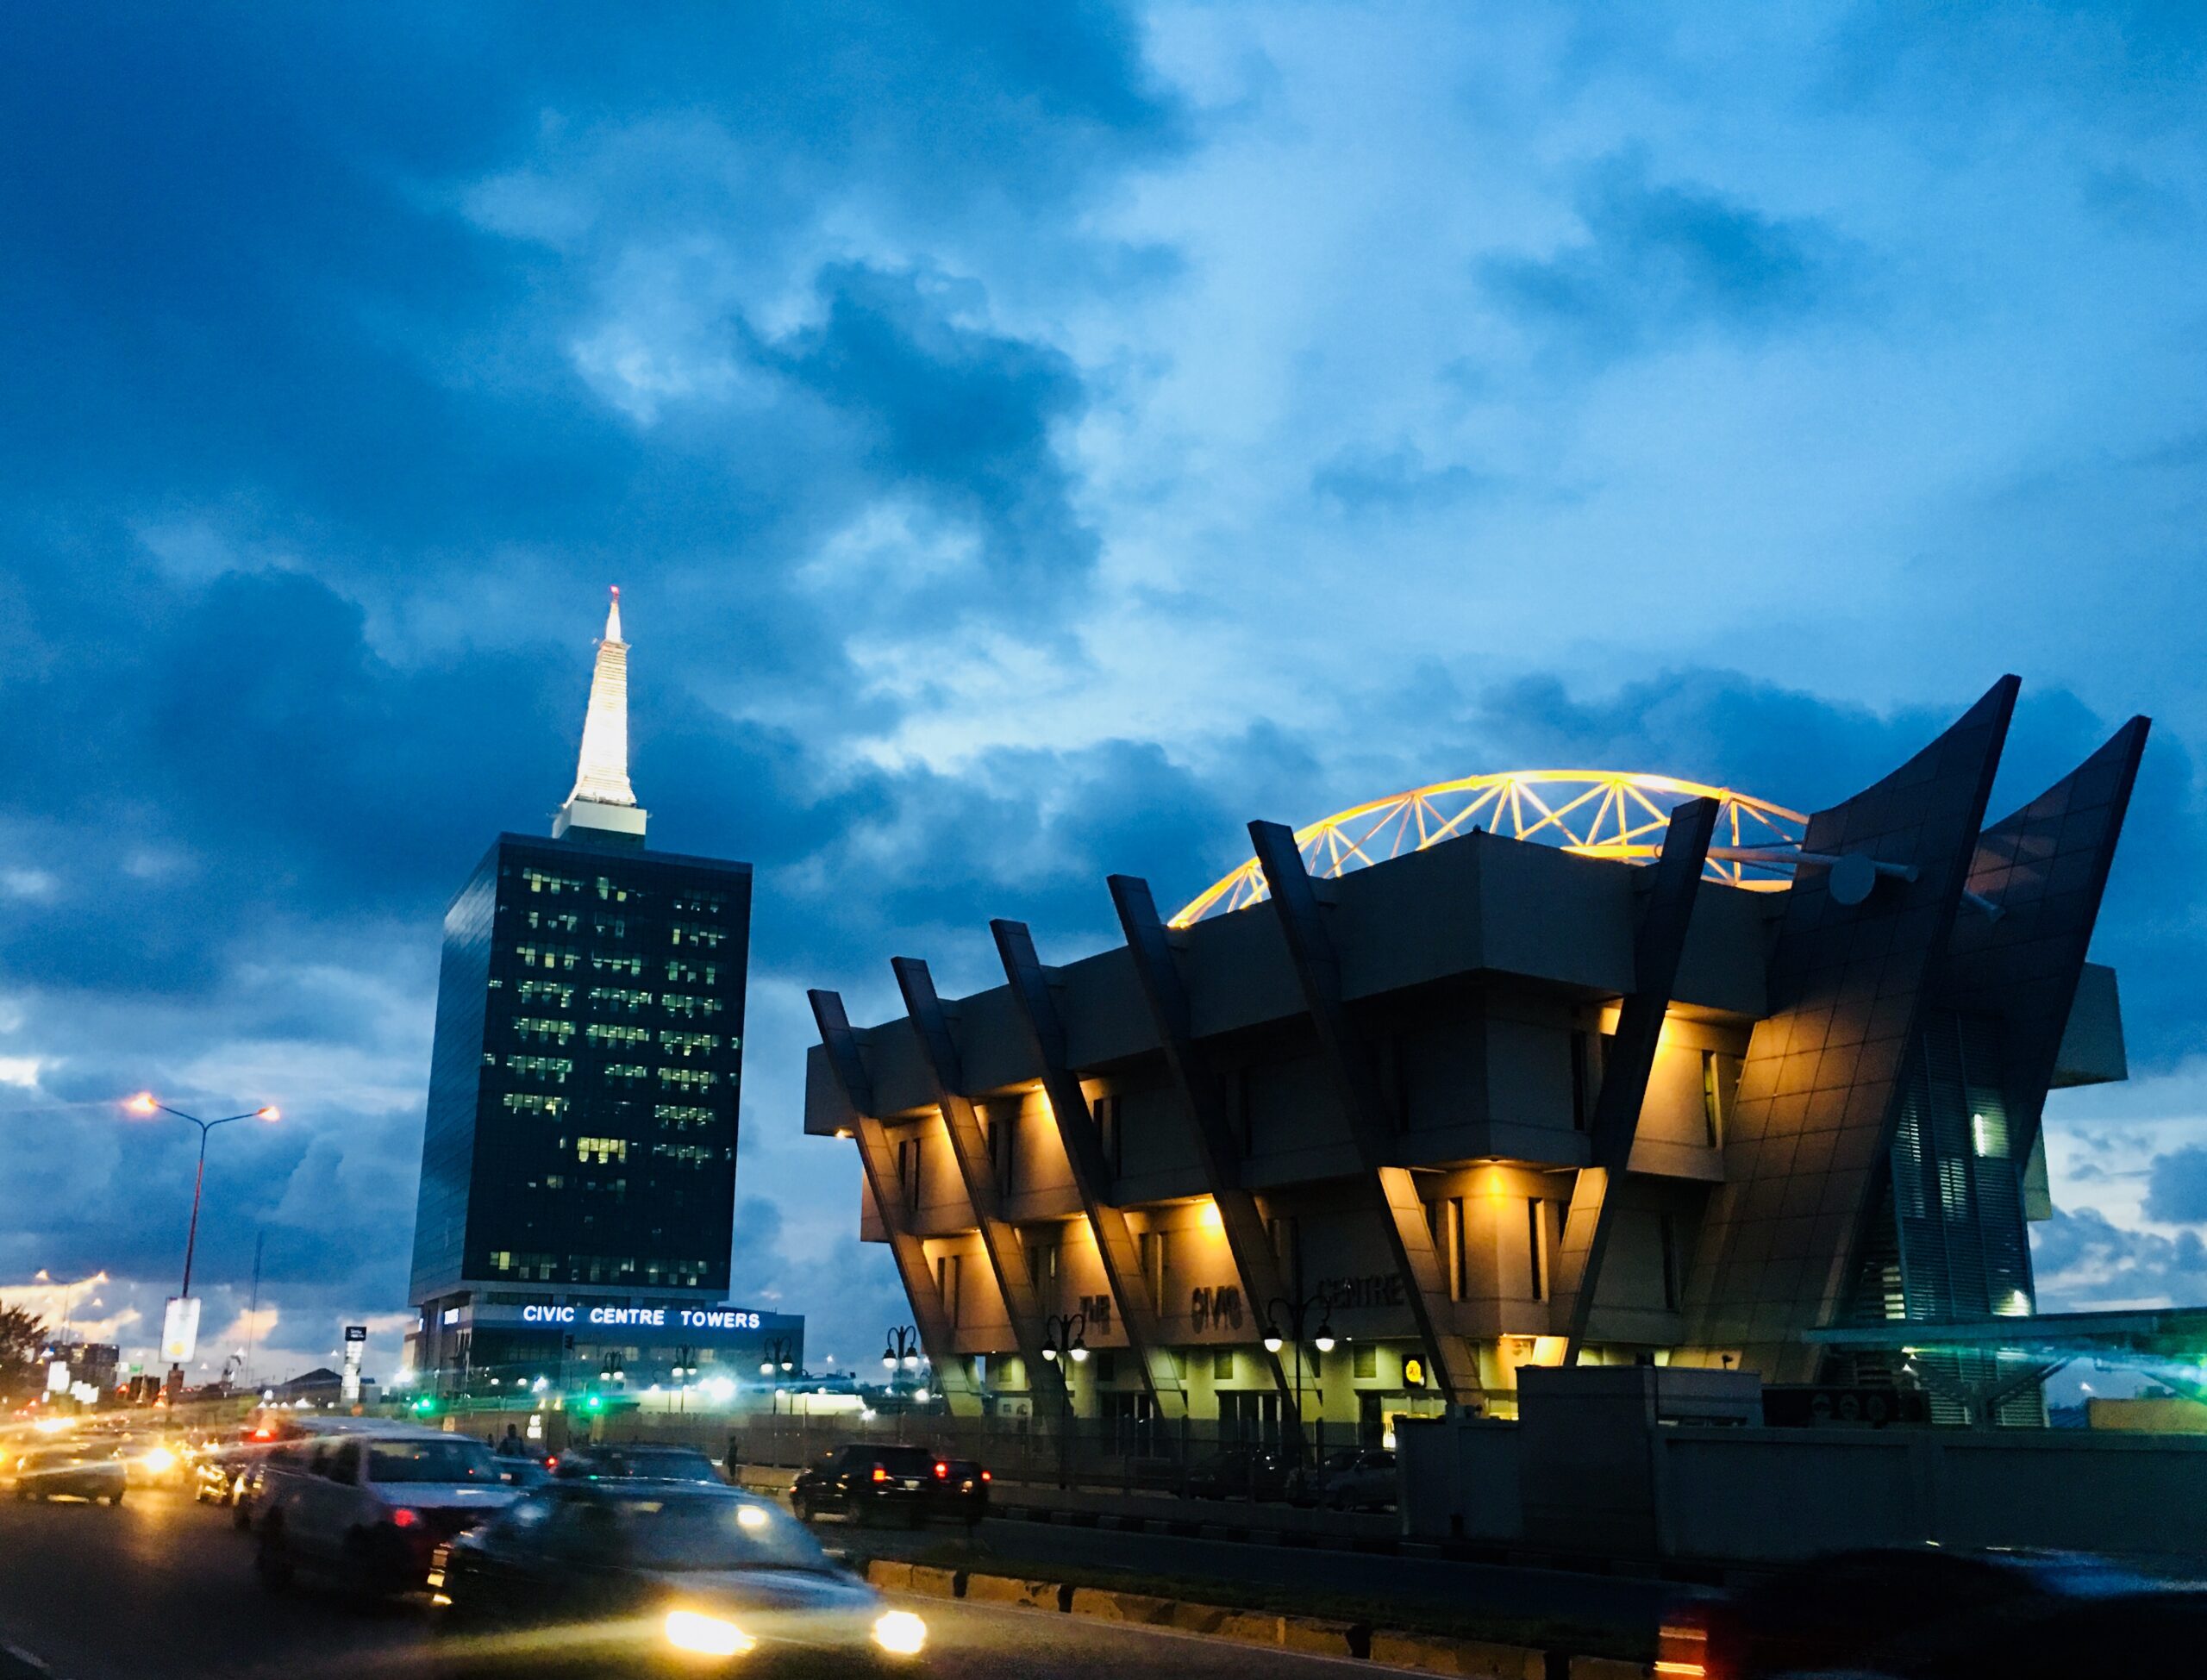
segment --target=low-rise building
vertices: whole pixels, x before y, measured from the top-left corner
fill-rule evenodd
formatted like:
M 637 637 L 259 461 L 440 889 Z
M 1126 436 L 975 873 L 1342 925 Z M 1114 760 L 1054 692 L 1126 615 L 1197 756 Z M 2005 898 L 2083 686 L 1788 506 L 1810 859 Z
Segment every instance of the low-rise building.
M 896 959 L 905 1015 L 857 1029 L 835 992 L 812 994 L 822 1039 L 809 1057 L 805 1129 L 857 1143 L 864 1183 L 860 1235 L 891 1248 L 937 1383 L 953 1412 L 1215 1420 L 1264 1433 L 1314 1416 L 1379 1436 L 1392 1415 L 1441 1409 L 1510 1416 L 1523 1365 L 1655 1363 L 1757 1371 L 1770 1383 L 1924 1388 L 1937 1415 L 2038 1415 L 2028 1355 L 2002 1352 L 1999 1324 L 2035 1310 L 2026 1219 L 2048 1211 L 2040 1121 L 2048 1089 L 2125 1077 L 2115 975 L 2085 958 L 2148 727 L 2135 719 L 2068 778 L 1998 823 L 1985 809 L 2017 689 L 2009 678 L 1908 764 L 1848 802 L 1807 816 L 1736 792 L 1647 776 L 1550 771 L 1479 778 L 1377 802 L 1300 831 L 1253 823 L 1255 859 L 1167 920 L 1139 879 L 1110 881 L 1124 944 L 1046 967 L 1023 926 L 992 923 L 1006 984 L 955 1001 L 939 997 L 924 963 Z M 1938 1350 L 1889 1346 L 1908 1321 L 1942 1326 Z

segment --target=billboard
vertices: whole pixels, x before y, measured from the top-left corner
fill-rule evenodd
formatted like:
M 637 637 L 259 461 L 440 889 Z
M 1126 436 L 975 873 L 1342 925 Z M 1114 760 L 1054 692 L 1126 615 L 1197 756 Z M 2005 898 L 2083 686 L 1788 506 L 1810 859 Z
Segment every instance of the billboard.
M 199 1297 L 171 1297 L 166 1301 L 162 1338 L 162 1356 L 174 1365 L 182 1365 L 194 1358 L 202 1305 Z
M 349 1325 L 345 1327 L 341 1397 L 345 1404 L 356 1404 L 360 1401 L 362 1365 L 367 1330 L 366 1326 Z

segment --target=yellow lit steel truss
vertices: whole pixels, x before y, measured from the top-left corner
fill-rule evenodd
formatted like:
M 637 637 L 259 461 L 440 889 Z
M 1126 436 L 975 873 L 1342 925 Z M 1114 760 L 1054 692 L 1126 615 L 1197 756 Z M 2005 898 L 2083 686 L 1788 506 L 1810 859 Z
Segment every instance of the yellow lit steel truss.
M 1480 829 L 1513 839 L 1550 844 L 1581 855 L 1645 863 L 1659 853 L 1672 806 L 1692 797 L 1713 796 L 1722 803 L 1704 877 L 1750 890 L 1773 890 L 1787 884 L 1806 820 L 1803 814 L 1735 791 L 1655 775 L 1579 770 L 1499 772 L 1439 784 L 1360 805 L 1298 830 L 1295 837 L 1311 874 L 1326 878 Z M 1217 882 L 1171 918 L 1175 927 L 1260 902 L 1268 893 L 1261 870 L 1254 859 Z

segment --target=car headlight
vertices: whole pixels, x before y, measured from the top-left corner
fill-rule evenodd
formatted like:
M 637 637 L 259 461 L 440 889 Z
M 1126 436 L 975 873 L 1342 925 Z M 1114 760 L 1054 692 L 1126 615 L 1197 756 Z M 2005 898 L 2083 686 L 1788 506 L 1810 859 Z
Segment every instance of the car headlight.
M 872 1633 L 874 1642 L 885 1652 L 897 1656 L 916 1656 L 925 1647 L 927 1633 L 925 1624 L 920 1616 L 903 1610 L 891 1610 L 883 1614 L 873 1624 Z
M 664 1622 L 665 1637 L 674 1648 L 698 1654 L 715 1656 L 733 1656 L 748 1652 L 757 1642 L 734 1623 L 716 1616 L 689 1610 L 679 1609 L 669 1612 Z
M 177 1461 L 174 1454 L 166 1447 L 155 1446 L 144 1454 L 141 1463 L 149 1472 L 156 1475 L 166 1474 L 175 1467 Z

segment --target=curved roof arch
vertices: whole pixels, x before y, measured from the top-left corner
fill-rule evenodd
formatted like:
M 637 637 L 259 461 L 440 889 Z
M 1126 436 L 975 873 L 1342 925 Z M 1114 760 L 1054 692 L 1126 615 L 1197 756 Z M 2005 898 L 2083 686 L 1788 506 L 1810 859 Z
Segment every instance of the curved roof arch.
M 1295 838 L 1311 874 L 1324 879 L 1479 830 L 1559 847 L 1573 853 L 1644 864 L 1659 852 L 1672 806 L 1704 796 L 1720 800 L 1717 828 L 1704 878 L 1752 890 L 1777 890 L 1789 884 L 1807 816 L 1742 792 L 1654 774 L 1593 770 L 1524 770 L 1493 773 L 1432 784 L 1355 806 L 1297 830 Z M 1253 858 L 1214 884 L 1170 918 L 1178 927 L 1258 902 L 1268 895 L 1261 869 Z

